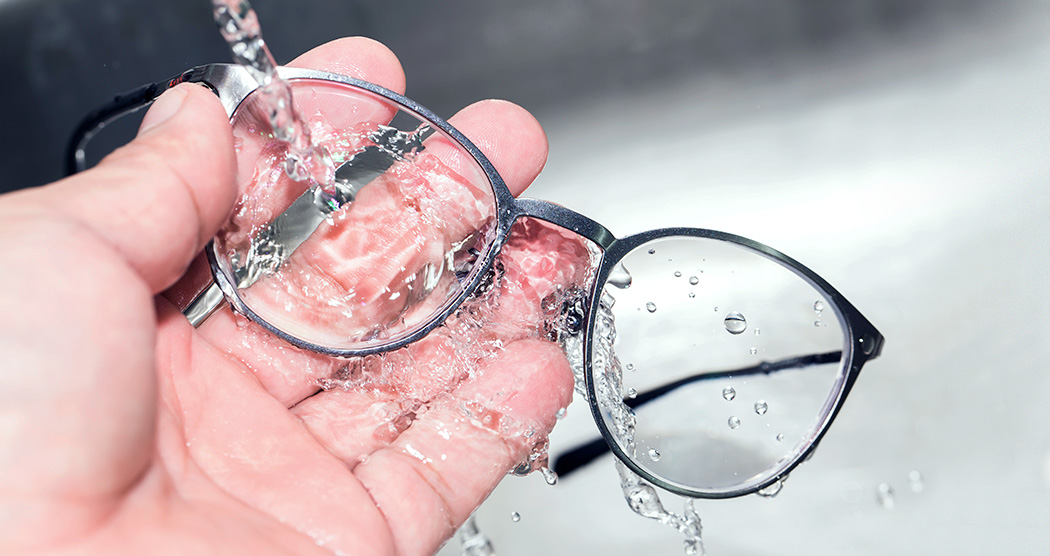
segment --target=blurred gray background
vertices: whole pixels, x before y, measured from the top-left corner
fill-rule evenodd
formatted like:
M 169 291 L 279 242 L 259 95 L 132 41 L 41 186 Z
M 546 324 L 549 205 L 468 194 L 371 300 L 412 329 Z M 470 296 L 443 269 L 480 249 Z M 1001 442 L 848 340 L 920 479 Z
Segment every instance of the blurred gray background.
M 1050 549 L 1050 155 L 1050 0 L 818 0 L 799 2 L 744 0 L 612 1 L 255 1 L 266 37 L 279 62 L 334 37 L 363 33 L 390 45 L 406 66 L 409 96 L 444 115 L 487 96 L 511 99 L 536 113 L 552 141 L 549 167 L 528 194 L 557 201 L 602 221 L 619 235 L 672 224 L 716 228 L 751 237 L 785 251 L 826 277 L 877 325 L 888 339 L 883 356 L 866 367 L 843 412 L 814 458 L 795 471 L 779 497 L 697 502 L 710 555 L 977 554 L 1043 555 Z M 0 109 L 7 131 L 0 135 L 0 191 L 42 184 L 59 176 L 63 143 L 79 117 L 114 93 L 174 74 L 188 66 L 229 59 L 204 1 L 0 0 Z M 621 498 L 611 460 L 604 459 L 548 488 L 539 476 L 506 480 L 479 512 L 478 520 L 503 556 L 542 554 L 681 554 L 678 533 L 633 515 Z M 552 437 L 552 454 L 595 434 L 586 405 L 577 399 Z M 680 501 L 666 495 L 666 506 L 680 512 Z M 880 484 L 895 494 L 879 500 Z

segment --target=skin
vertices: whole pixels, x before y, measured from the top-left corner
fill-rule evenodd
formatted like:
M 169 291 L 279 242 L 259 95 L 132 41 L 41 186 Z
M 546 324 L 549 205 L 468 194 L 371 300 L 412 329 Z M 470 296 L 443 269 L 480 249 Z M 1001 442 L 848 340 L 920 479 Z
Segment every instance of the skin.
M 236 165 L 229 124 L 216 97 L 200 86 L 181 84 L 154 103 L 136 140 L 89 171 L 50 185 L 0 197 L 0 416 L 0 552 L 7 554 L 230 554 L 427 554 L 435 552 L 531 447 L 519 434 L 527 428 L 545 436 L 572 395 L 572 376 L 560 348 L 542 339 L 540 300 L 582 273 L 584 253 L 578 243 L 538 226 L 522 226 L 506 249 L 501 305 L 489 314 L 490 325 L 475 329 L 457 321 L 406 350 L 368 363 L 391 373 L 362 387 L 318 392 L 317 380 L 347 364 L 288 347 L 224 309 L 195 331 L 178 311 L 207 278 L 198 255 L 234 207 Z M 487 101 L 468 107 L 449 120 L 485 152 L 515 194 L 522 192 L 543 168 L 547 141 L 537 122 L 523 110 L 507 102 Z M 405 80 L 394 54 L 373 41 L 358 38 L 333 41 L 302 56 L 292 64 L 343 73 L 401 91 Z M 477 343 L 480 355 L 465 362 L 456 359 L 457 341 Z M 405 411 L 404 399 L 425 404 L 425 411 Z

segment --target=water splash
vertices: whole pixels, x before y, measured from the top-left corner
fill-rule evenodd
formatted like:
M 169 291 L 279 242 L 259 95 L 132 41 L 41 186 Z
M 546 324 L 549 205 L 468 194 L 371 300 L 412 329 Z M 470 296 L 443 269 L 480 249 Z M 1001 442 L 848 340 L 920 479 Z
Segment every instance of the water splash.
M 540 467 L 540 471 L 546 483 L 550 486 L 554 486 L 558 483 L 559 477 L 557 473 L 548 467 Z
M 626 289 L 630 287 L 632 282 L 632 276 L 623 264 L 619 263 L 611 270 L 607 279 L 607 283 L 619 289 Z
M 475 517 L 471 515 L 458 531 L 458 535 L 462 548 L 462 552 L 463 556 L 496 556 L 496 553 L 489 538 L 479 529 L 476 523 Z
M 621 488 L 630 508 L 640 516 L 658 521 L 679 531 L 685 538 L 683 542 L 684 553 L 689 556 L 702 556 L 706 554 L 702 538 L 702 524 L 691 499 L 685 502 L 682 514 L 667 511 L 660 500 L 656 489 L 631 471 L 617 459 L 615 463 L 620 477 Z
M 784 483 L 787 478 L 786 476 L 778 479 L 768 486 L 757 491 L 757 494 L 762 497 L 769 498 L 774 498 L 782 491 Z
M 634 442 L 635 415 L 633 410 L 623 403 L 624 393 L 620 360 L 616 357 L 613 347 L 616 337 L 615 319 L 611 311 L 615 300 L 607 289 L 603 294 L 598 305 L 594 338 L 595 351 L 592 363 L 598 376 L 603 378 L 596 381 L 596 394 L 603 407 L 609 412 L 613 426 L 611 431 L 626 449 L 626 453 L 634 457 L 638 457 L 638 447 Z M 632 511 L 646 518 L 656 520 L 675 529 L 684 535 L 683 547 L 686 555 L 701 556 L 706 553 L 703 545 L 701 520 L 694 508 L 692 500 L 687 501 L 681 514 L 670 512 L 663 507 L 656 489 L 626 467 L 620 460 L 616 458 L 615 463 L 624 497 Z M 651 462 L 660 461 L 661 455 L 658 450 L 650 449 L 646 454 Z

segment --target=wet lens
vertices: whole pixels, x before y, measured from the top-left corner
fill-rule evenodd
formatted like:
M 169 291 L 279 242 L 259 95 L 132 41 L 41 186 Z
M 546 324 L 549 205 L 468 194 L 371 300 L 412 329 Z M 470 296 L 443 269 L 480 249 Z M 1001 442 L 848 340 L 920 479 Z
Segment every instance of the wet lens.
M 238 159 L 239 200 L 230 219 L 215 239 L 217 263 L 242 304 L 264 322 L 301 341 L 332 350 L 362 349 L 394 342 L 429 324 L 458 297 L 477 274 L 494 235 L 495 195 L 486 173 L 464 147 L 424 117 L 376 93 L 329 81 L 302 79 L 292 81 L 294 102 L 314 141 L 325 147 L 336 165 L 336 183 L 320 185 L 289 180 L 284 168 L 287 145 L 272 138 L 265 97 L 255 92 L 237 109 L 232 120 Z
M 825 295 L 789 267 L 741 244 L 707 237 L 670 236 L 643 243 L 623 257 L 606 282 L 595 329 L 592 357 L 597 397 L 606 426 L 621 448 L 642 468 L 665 483 L 697 493 L 723 495 L 751 488 L 778 475 L 801 456 L 825 421 L 842 388 L 845 334 L 841 315 Z

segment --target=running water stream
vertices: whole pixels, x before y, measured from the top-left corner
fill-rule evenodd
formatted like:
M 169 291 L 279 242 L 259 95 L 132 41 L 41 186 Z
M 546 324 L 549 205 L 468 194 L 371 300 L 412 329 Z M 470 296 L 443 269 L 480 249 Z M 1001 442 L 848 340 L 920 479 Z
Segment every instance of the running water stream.
M 212 0 L 213 17 L 229 47 L 234 61 L 249 72 L 259 86 L 257 104 L 264 109 L 273 137 L 287 146 L 283 163 L 284 173 L 294 181 L 309 185 L 309 194 L 305 198 L 313 200 L 317 215 L 323 219 L 326 206 L 341 198 L 335 183 L 336 169 L 332 156 L 326 148 L 313 140 L 308 128 L 294 106 L 291 85 L 278 75 L 276 62 L 264 41 L 257 15 L 247 0 Z M 247 287 L 264 275 L 275 272 L 294 248 L 285 244 L 281 237 L 270 229 L 256 230 L 243 260 L 234 261 L 238 275 L 238 287 Z
M 260 91 L 269 109 L 268 116 L 274 137 L 289 146 L 284 170 L 290 178 L 298 182 L 313 181 L 327 190 L 334 181 L 335 168 L 331 157 L 325 148 L 314 143 L 311 139 L 309 131 L 297 113 L 292 102 L 292 92 L 289 84 L 278 76 L 276 61 L 266 46 L 256 14 L 247 0 L 212 0 L 214 19 L 230 48 L 235 62 L 247 69 L 260 86 Z

